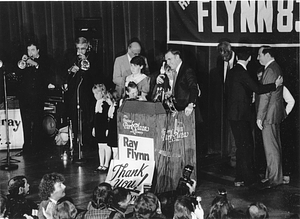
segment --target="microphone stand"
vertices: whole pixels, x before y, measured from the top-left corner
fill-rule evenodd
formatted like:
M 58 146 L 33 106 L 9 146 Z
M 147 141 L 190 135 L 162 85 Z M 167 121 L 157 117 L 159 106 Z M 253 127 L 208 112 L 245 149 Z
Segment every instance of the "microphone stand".
M 78 160 L 76 161 L 75 162 L 79 164 L 86 162 L 85 161 L 82 157 L 82 152 L 81 148 L 83 144 L 82 137 L 82 111 L 80 107 L 80 87 L 83 81 L 83 78 L 81 74 L 80 76 L 80 81 L 77 88 L 77 110 L 78 128 L 77 138 L 78 152 Z
M 5 108 L 5 115 L 6 123 L 5 121 L 6 131 L 6 135 L 7 153 L 7 158 L 3 160 L 6 162 L 6 163 L 0 166 L 0 169 L 3 170 L 8 170 L 6 171 L 14 170 L 18 168 L 18 166 L 17 164 L 13 164 L 11 163 L 10 150 L 10 142 L 9 135 L 8 118 L 8 107 L 7 94 L 6 81 L 5 72 L 3 69 L 3 76 L 4 90 Z M 2 61 L 1 60 L 1 65 L 3 65 Z M 19 161 L 15 160 L 18 162 L 21 162 Z

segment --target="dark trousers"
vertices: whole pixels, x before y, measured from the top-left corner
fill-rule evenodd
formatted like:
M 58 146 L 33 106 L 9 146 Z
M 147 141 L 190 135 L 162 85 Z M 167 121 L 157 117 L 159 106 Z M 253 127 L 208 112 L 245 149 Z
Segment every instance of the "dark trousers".
M 22 109 L 21 107 L 21 114 L 22 118 L 24 135 L 24 139 L 23 152 L 29 154 L 33 155 L 33 154 L 42 151 L 41 147 L 43 147 L 43 145 L 41 145 L 42 129 L 42 121 L 43 111 L 33 111 L 29 109 Z
M 256 181 L 257 177 L 255 173 L 254 174 L 253 157 L 254 150 L 253 144 L 253 140 L 251 130 L 251 126 L 250 121 L 237 121 L 229 120 L 229 121 L 235 141 L 236 145 L 236 181 L 244 181 L 246 185 L 250 185 Z

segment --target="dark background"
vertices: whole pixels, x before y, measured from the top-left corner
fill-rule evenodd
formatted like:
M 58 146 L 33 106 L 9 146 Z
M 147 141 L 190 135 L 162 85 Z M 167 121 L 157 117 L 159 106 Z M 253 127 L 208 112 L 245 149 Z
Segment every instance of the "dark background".
M 160 61 L 163 53 L 168 47 L 173 46 L 183 51 L 183 58 L 193 66 L 197 73 L 198 82 L 202 92 L 200 100 L 200 106 L 204 121 L 201 128 L 201 135 L 202 141 L 197 143 L 203 152 L 229 154 L 231 148 L 221 148 L 221 143 L 214 135 L 212 128 L 215 117 L 211 108 L 215 93 L 215 87 L 211 73 L 216 66 L 218 53 L 215 47 L 202 47 L 166 44 L 167 25 L 166 10 L 166 2 L 113 1 L 75 2 L 25 2 L 0 2 L 0 57 L 6 64 L 6 71 L 14 71 L 17 62 L 26 51 L 24 43 L 27 38 L 34 36 L 40 40 L 40 52 L 48 55 L 51 63 L 52 83 L 59 87 L 62 83 L 62 77 L 64 73 L 60 69 L 64 55 L 69 50 L 74 48 L 74 41 L 77 36 L 76 27 L 76 20 L 83 18 L 96 19 L 97 27 L 97 34 L 93 37 L 96 42 L 94 49 L 97 50 L 102 67 L 98 75 L 111 81 L 112 77 L 114 58 L 126 52 L 127 42 L 133 37 L 137 37 L 141 40 L 143 49 L 142 53 L 147 57 L 151 72 L 158 70 L 160 66 Z M 285 135 L 282 140 L 293 149 L 291 159 L 296 162 L 295 166 L 299 166 L 299 60 L 299 48 L 277 48 L 276 60 L 282 68 L 284 73 L 284 82 L 293 95 L 296 101 L 295 107 L 287 120 Z M 255 76 L 255 71 L 259 66 L 256 60 L 257 49 L 253 48 L 252 72 Z M 8 94 L 13 96 L 17 87 L 13 84 L 8 84 Z

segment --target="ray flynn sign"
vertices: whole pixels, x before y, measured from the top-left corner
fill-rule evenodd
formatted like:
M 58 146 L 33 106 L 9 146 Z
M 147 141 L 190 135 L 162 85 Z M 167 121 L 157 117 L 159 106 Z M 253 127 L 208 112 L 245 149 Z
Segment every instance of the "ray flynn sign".
M 129 160 L 135 160 L 150 161 L 154 161 L 154 140 L 151 138 L 141 137 L 129 135 L 119 134 L 119 155 L 120 159 Z
M 154 168 L 155 164 L 154 161 L 143 161 L 123 160 L 111 160 L 109 170 L 106 178 L 106 182 L 112 185 L 112 187 L 123 187 L 130 190 L 135 191 L 143 191 L 143 184 L 151 185 L 152 183 Z
M 6 122 L 5 113 L 1 113 L 1 118 L 0 120 L 1 124 L 0 122 L 1 127 L 6 127 L 6 123 L 10 129 L 10 131 L 16 132 L 18 131 L 22 121 L 21 122 L 21 118 L 11 118 L 10 116 Z M 4 118 L 2 117 L 4 114 Z
M 178 119 L 175 119 L 174 123 L 174 127 L 173 129 L 169 129 L 163 128 L 161 132 L 161 137 L 163 141 L 166 140 L 170 142 L 180 141 L 181 140 L 188 137 L 189 136 L 189 132 L 185 131 L 185 126 L 183 122 L 179 122 Z
M 0 150 L 5 149 L 7 149 L 6 130 L 6 125 L 8 126 L 9 132 L 9 138 L 10 148 L 13 149 L 22 148 L 23 142 L 24 144 L 22 119 L 21 118 L 20 109 L 9 109 L 8 112 L 8 119 L 6 120 L 5 110 L 0 110 Z
M 150 128 L 147 126 L 143 126 L 133 120 L 129 119 L 130 118 L 126 115 L 124 115 L 123 118 L 123 128 L 131 131 L 129 132 L 135 135 L 138 134 L 143 134 L 145 132 L 149 132 Z
M 291 46 L 299 46 L 300 19 L 299 16 L 300 0 L 237 0 L 200 0 L 198 1 L 167 1 L 167 15 L 168 19 L 167 28 L 168 32 L 167 37 L 168 43 L 211 46 L 216 46 L 220 39 L 228 38 L 233 45 L 237 45 L 244 44 L 258 47 L 262 44 L 270 44 L 278 47 Z
M 198 32 L 206 32 L 204 23 L 206 19 L 211 19 L 211 31 L 216 33 L 223 32 L 227 29 L 228 33 L 236 32 L 237 24 L 240 23 L 238 28 L 241 33 L 249 31 L 251 33 L 273 32 L 275 29 L 279 32 L 290 32 L 294 30 L 299 33 L 300 31 L 299 10 L 297 14 L 297 6 L 299 9 L 299 1 L 287 0 L 281 0 L 277 2 L 270 0 L 265 1 L 263 0 L 256 1 L 252 0 L 248 1 L 239 1 L 235 0 L 229 1 L 202 1 L 198 1 L 197 7 L 198 21 Z M 219 21 L 223 19 L 219 16 L 218 9 L 224 8 L 227 15 L 227 25 L 220 25 Z M 189 7 L 190 1 L 177 1 L 183 11 L 188 7 Z M 239 18 L 239 22 L 236 19 L 236 13 L 240 12 Z

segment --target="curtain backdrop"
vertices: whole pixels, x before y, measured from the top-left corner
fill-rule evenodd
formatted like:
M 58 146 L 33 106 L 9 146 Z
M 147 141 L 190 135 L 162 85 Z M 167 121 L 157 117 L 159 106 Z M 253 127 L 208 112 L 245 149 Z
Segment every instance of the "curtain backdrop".
M 56 77 L 56 83 L 59 83 L 59 78 L 61 74 L 58 67 L 63 58 L 65 51 L 74 47 L 75 36 L 74 29 L 74 19 L 79 18 L 101 18 L 102 30 L 98 53 L 103 64 L 103 76 L 112 77 L 112 73 L 114 58 L 122 53 L 126 53 L 127 43 L 132 37 L 137 37 L 141 40 L 144 51 L 147 55 L 151 66 L 155 68 L 155 58 L 166 44 L 166 2 L 111 1 L 75 2 L 30 2 L 26 2 L 0 2 L 0 54 L 3 61 L 15 64 L 26 51 L 24 44 L 25 40 L 33 35 L 38 38 L 40 45 L 40 51 L 48 54 L 53 60 L 54 73 Z

